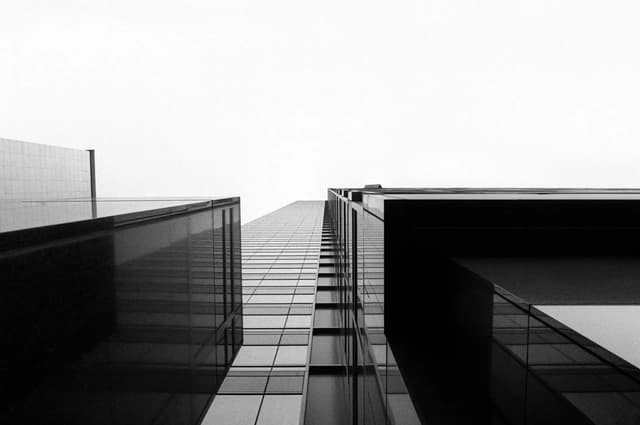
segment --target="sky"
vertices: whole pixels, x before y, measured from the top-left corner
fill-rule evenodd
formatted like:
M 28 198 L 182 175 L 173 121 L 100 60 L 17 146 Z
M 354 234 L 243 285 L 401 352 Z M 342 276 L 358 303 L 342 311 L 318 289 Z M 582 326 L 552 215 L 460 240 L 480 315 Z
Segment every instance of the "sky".
M 126 0 L 1 0 L 0 5 L 0 137 L 77 148 L 96 150 L 98 196 L 241 196 L 244 223 L 298 199 L 326 199 L 326 188 L 379 183 L 387 187 L 640 187 L 640 2 L 611 0 L 478 0 L 386 1 L 224 0 Z

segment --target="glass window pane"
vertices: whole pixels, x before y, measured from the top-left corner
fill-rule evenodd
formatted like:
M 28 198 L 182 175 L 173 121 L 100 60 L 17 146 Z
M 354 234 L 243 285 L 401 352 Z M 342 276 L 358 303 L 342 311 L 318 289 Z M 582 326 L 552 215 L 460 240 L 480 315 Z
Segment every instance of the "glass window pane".
M 300 421 L 300 412 L 302 399 L 302 395 L 265 395 L 256 425 L 298 425 Z
M 255 315 L 251 316 L 244 316 L 243 321 L 243 326 L 248 329 L 253 328 L 283 328 L 285 324 L 286 316 L 282 315 Z
M 286 328 L 309 328 L 311 325 L 311 315 L 289 315 L 286 324 Z
M 218 392 L 220 394 L 231 394 L 250 393 L 259 394 L 263 393 L 267 382 L 267 376 L 227 376 L 224 380 L 222 385 Z
M 293 303 L 313 303 L 314 299 L 314 295 L 294 295 L 293 298 Z
M 270 376 L 266 391 L 268 393 L 302 393 L 303 384 L 304 376 Z
M 280 341 L 280 345 L 303 345 L 308 344 L 309 336 L 307 332 L 303 333 L 287 333 L 282 335 L 282 339 Z
M 302 365 L 306 364 L 308 346 L 280 346 L 276 357 L 275 364 L 276 366 L 295 365 Z
M 279 303 L 292 303 L 292 295 L 254 295 L 249 299 L 248 303 L 250 304 Z
M 233 363 L 233 366 L 268 366 L 272 365 L 276 352 L 278 346 L 242 346 L 239 351 Z
M 217 395 L 214 399 L 208 411 L 203 420 L 202 425 L 218 425 L 222 424 L 229 425 L 254 425 L 263 395 Z

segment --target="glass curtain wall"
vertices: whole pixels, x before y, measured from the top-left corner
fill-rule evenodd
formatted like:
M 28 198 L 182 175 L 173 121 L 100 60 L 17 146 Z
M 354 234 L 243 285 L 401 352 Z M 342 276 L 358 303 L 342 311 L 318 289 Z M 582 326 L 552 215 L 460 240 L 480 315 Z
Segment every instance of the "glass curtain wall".
M 316 290 L 318 275 L 324 203 L 320 201 L 298 201 L 244 225 L 242 236 L 242 290 L 244 335 L 243 342 L 215 399 L 204 417 L 203 424 L 210 425 L 226 424 L 233 425 L 298 425 L 305 416 L 305 400 L 309 390 L 309 362 Z
M 341 346 L 344 354 L 345 380 L 348 396 L 350 424 L 397 424 L 416 425 L 420 423 L 385 336 L 384 323 L 384 223 L 382 219 L 363 208 L 361 203 L 357 201 L 358 195 L 345 190 L 335 189 L 328 192 L 328 208 L 336 255 L 341 334 Z
M 179 213 L 159 214 L 140 212 L 132 216 L 61 225 L 52 230 L 39 228 L 37 234 L 51 234 L 48 241 L 14 249 L 0 243 L 0 274 L 3 279 L 2 298 L 4 350 L 0 357 L 3 393 L 2 423 L 43 424 L 196 424 L 200 422 L 242 342 L 242 314 L 240 272 L 240 209 L 238 200 L 229 202 L 204 201 Z

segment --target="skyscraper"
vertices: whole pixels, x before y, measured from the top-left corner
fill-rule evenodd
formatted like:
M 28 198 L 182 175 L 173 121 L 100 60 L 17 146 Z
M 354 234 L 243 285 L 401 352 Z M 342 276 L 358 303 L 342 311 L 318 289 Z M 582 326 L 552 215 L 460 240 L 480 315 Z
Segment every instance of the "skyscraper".
M 10 196 L 0 199 L 0 305 L 3 348 L 0 358 L 0 423 L 34 424 L 199 424 L 242 343 L 242 299 L 240 253 L 240 206 L 238 198 L 178 199 L 96 199 L 90 154 L 84 151 L 2 140 L 3 174 L 12 180 L 0 182 Z
M 383 281 L 381 277 L 383 262 L 382 229 L 372 226 L 366 245 L 370 275 L 365 293 L 355 296 L 348 280 L 340 268 L 344 260 L 340 245 L 333 231 L 331 217 L 324 201 L 298 201 L 243 226 L 242 235 L 244 342 L 203 423 L 207 424 L 268 425 L 382 423 L 420 424 L 385 338 L 383 314 Z M 354 316 L 350 307 L 360 299 L 366 299 L 366 315 L 360 307 L 359 314 Z M 362 328 L 353 328 L 356 319 Z
M 397 386 L 391 385 L 390 370 L 398 370 L 411 402 L 421 423 L 456 424 L 632 424 L 640 420 L 640 365 L 637 344 L 640 292 L 640 278 L 637 217 L 640 212 L 640 192 L 632 190 L 539 189 L 330 189 L 327 206 L 334 235 L 344 332 L 358 337 L 353 356 L 346 356 L 346 369 L 356 371 L 346 388 L 355 397 L 353 423 L 415 423 L 415 417 L 399 418 L 393 405 Z M 360 379 L 367 381 L 367 353 L 387 364 L 377 370 L 379 399 L 365 396 Z M 383 326 L 386 360 L 370 335 Z M 377 408 L 382 414 L 366 416 Z
M 637 341 L 640 330 L 640 247 L 640 192 L 629 190 L 469 189 L 389 189 L 374 185 L 363 188 L 328 189 L 327 200 L 295 202 L 240 227 L 239 198 L 193 199 L 97 199 L 84 178 L 81 198 L 69 193 L 53 198 L 25 192 L 0 207 L 0 276 L 2 280 L 2 337 L 6 347 L 1 356 L 3 422 L 31 424 L 347 425 L 490 424 L 637 424 L 640 418 L 640 358 Z M 23 179 L 11 170 L 12 182 Z
M 314 339 L 314 320 L 319 321 L 316 305 L 316 290 L 322 269 L 321 257 L 324 206 L 322 200 L 291 204 L 243 226 L 242 242 L 244 341 L 203 423 L 208 424 L 268 424 L 297 425 L 310 413 L 304 402 L 309 399 L 314 377 L 310 364 L 310 348 Z M 331 414 L 331 406 L 324 406 L 324 413 Z

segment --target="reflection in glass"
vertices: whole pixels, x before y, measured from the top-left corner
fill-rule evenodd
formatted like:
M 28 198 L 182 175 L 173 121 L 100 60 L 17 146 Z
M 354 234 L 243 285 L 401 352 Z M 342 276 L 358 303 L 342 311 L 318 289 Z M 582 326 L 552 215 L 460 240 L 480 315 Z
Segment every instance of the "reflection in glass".
M 2 357 L 2 380 L 8 391 L 1 410 L 8 413 L 8 423 L 46 424 L 199 424 L 242 340 L 241 304 L 233 302 L 238 292 L 233 270 L 239 270 L 239 241 L 233 242 L 234 232 L 239 233 L 239 219 L 216 226 L 213 215 L 218 209 L 240 218 L 238 202 L 217 207 L 209 203 L 188 214 L 167 214 L 160 218 L 142 215 L 120 225 L 87 224 L 71 238 L 57 238 L 58 233 L 51 231 L 49 242 L 18 250 L 4 249 L 0 258 L 0 272 L 5 279 L 3 287 L 4 334 L 7 350 Z M 69 223 L 69 232 L 78 228 L 76 223 Z

